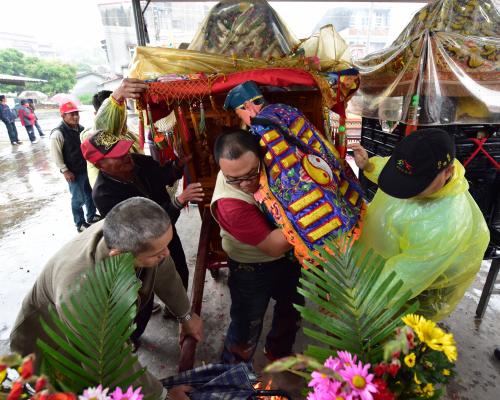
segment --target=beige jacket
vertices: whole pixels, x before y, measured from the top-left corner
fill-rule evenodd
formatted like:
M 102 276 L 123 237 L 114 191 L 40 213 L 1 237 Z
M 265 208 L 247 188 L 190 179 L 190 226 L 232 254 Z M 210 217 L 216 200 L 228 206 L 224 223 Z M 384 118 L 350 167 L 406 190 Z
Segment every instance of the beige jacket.
M 259 263 L 273 261 L 282 257 L 272 257 L 266 254 L 257 247 L 240 242 L 228 232 L 221 227 L 220 232 L 222 240 L 222 248 L 231 259 L 241 263 Z M 214 218 L 217 222 L 217 216 L 215 210 L 217 201 L 224 198 L 229 198 L 242 200 L 257 207 L 258 205 L 253 196 L 238 189 L 226 183 L 224 176 L 219 170 L 211 203 L 211 211 Z
M 41 316 L 46 322 L 50 321 L 48 310 L 50 305 L 60 312 L 62 303 L 67 301 L 75 286 L 85 272 L 93 268 L 95 264 L 108 257 L 109 250 L 104 242 L 102 227 L 104 221 L 100 221 L 65 245 L 48 261 L 31 290 L 24 299 L 23 303 L 10 336 L 11 349 L 24 355 L 37 351 L 36 342 L 38 338 L 49 341 L 39 322 Z M 190 309 L 189 300 L 170 256 L 156 268 L 144 268 L 141 272 L 142 287 L 139 292 L 139 306 L 146 303 L 154 293 L 167 305 L 174 315 L 181 316 L 187 313 Z M 162 386 L 159 381 L 147 373 L 134 383 L 134 387 L 142 386 L 143 393 L 160 397 L 162 390 Z

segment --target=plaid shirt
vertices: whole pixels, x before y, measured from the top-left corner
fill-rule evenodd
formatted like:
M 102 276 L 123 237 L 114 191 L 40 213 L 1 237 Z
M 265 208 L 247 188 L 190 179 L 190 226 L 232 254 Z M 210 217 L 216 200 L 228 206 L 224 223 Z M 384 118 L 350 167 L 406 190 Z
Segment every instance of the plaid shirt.
M 182 373 L 176 376 L 169 377 L 160 381 L 166 389 L 185 384 L 191 386 L 195 389 L 187 395 L 193 400 L 245 400 L 253 398 L 257 395 L 262 396 L 266 396 L 266 391 L 256 391 L 253 386 L 258 381 L 257 377 L 253 372 L 249 364 L 241 363 L 236 365 L 224 364 L 211 364 L 199 367 Z M 272 395 L 271 390 L 268 395 Z M 282 396 L 287 396 L 283 392 Z

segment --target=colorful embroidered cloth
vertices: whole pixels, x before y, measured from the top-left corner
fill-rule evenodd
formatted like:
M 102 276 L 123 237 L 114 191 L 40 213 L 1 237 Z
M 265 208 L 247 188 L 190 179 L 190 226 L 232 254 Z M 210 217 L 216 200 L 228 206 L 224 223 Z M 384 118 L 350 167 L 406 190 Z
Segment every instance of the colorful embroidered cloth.
M 341 161 L 335 148 L 305 117 L 299 110 L 285 104 L 273 104 L 267 106 L 252 120 L 251 131 L 261 138 L 260 145 L 266 149 L 264 160 L 266 171 L 261 176 L 261 187 L 255 196 L 256 200 L 263 205 L 282 229 L 287 239 L 295 247 L 295 254 L 299 261 L 303 261 L 309 251 L 323 244 L 326 239 L 346 234 L 358 234 L 360 215 L 365 207 L 360 184 L 347 163 Z

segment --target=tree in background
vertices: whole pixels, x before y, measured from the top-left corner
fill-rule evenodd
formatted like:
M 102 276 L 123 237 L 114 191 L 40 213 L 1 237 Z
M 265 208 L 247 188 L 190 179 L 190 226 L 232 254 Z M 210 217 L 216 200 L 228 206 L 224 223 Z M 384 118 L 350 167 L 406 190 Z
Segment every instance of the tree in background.
M 76 67 L 71 65 L 53 61 L 42 60 L 35 57 L 27 57 L 19 51 L 14 49 L 0 50 L 0 73 L 19 76 L 25 76 L 47 80 L 47 83 L 26 83 L 25 90 L 38 90 L 43 92 L 50 96 L 60 92 L 67 92 L 76 84 Z M 19 86 L 13 85 L 0 85 L 0 92 L 15 92 L 19 91 Z

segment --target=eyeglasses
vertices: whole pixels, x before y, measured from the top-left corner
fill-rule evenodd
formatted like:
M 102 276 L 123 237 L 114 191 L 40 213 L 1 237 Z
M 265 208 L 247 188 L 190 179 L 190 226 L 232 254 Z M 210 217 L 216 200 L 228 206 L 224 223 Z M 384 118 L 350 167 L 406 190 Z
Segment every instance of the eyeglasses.
M 256 179 L 260 174 L 261 165 L 260 163 L 258 164 L 256 172 L 251 173 L 245 176 L 244 176 L 237 178 L 227 178 L 226 176 L 226 183 L 232 185 L 238 185 L 246 181 L 250 181 Z

